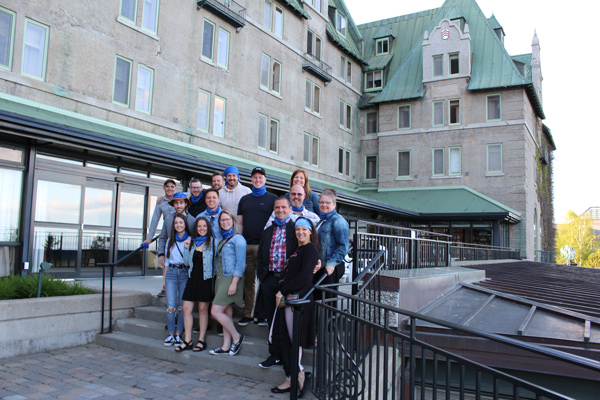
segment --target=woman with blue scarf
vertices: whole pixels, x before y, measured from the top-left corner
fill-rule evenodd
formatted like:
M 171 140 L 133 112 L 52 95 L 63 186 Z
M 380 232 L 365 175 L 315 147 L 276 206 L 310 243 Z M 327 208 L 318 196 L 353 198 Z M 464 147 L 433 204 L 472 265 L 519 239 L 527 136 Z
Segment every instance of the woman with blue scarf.
M 321 247 L 323 264 L 326 270 L 327 274 L 332 280 L 326 283 L 336 283 L 339 279 L 339 273 L 333 274 L 337 266 L 341 264 L 349 249 L 349 224 L 336 210 L 337 193 L 332 189 L 324 189 L 320 197 L 319 204 L 319 208 L 321 215 L 321 220 L 318 225 L 318 232 Z
M 210 303 L 213 299 L 214 277 L 213 261 L 215 242 L 209 220 L 205 217 L 197 217 L 192 230 L 192 237 L 185 241 L 184 264 L 189 267 L 189 277 L 183 295 L 183 313 L 185 333 L 185 338 L 182 345 L 174 350 L 178 352 L 189 350 L 199 352 L 206 349 L 205 337 L 208 325 L 208 312 Z M 199 336 L 197 344 L 193 348 L 192 335 L 193 318 L 192 313 L 196 302 L 198 304 L 199 326 Z
M 174 345 L 178 346 L 184 344 L 180 337 L 183 330 L 183 310 L 182 297 L 188 278 L 188 268 L 184 262 L 185 243 L 189 236 L 189 227 L 187 221 L 187 216 L 182 214 L 177 214 L 174 218 L 170 236 L 167 240 L 166 245 L 165 270 L 165 288 L 167 303 L 167 327 L 169 335 L 164 342 L 164 346 L 170 346 Z M 179 309 L 179 317 L 176 324 L 175 312 Z
M 241 307 L 243 302 L 244 275 L 246 262 L 246 241 L 242 235 L 238 234 L 236 216 L 228 210 L 223 210 L 219 216 L 220 235 L 222 239 L 217 246 L 215 255 L 216 271 L 215 293 L 211 313 L 213 317 L 223 328 L 223 343 L 221 347 L 208 352 L 213 355 L 219 355 L 228 354 L 233 356 L 238 353 L 244 340 L 244 336 L 236 330 L 232 319 L 234 303 Z

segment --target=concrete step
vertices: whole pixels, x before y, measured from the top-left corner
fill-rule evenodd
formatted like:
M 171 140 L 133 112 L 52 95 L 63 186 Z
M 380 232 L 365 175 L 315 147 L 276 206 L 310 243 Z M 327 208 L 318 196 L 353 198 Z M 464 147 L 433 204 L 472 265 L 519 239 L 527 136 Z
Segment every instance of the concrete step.
M 113 333 L 98 335 L 96 340 L 98 344 L 120 351 L 147 356 L 158 359 L 179 363 L 185 368 L 208 368 L 221 372 L 269 383 L 274 385 L 282 382 L 285 377 L 282 367 L 277 366 L 267 370 L 262 368 L 257 365 L 263 359 L 249 354 L 249 349 L 254 345 L 251 340 L 245 341 L 240 352 L 237 356 L 222 355 L 218 356 L 210 355 L 207 351 L 199 352 L 185 351 L 181 353 L 175 352 L 173 347 L 164 347 L 161 340 L 118 331 Z M 303 359 L 307 372 L 312 369 L 311 364 Z M 211 343 L 219 337 L 210 338 Z

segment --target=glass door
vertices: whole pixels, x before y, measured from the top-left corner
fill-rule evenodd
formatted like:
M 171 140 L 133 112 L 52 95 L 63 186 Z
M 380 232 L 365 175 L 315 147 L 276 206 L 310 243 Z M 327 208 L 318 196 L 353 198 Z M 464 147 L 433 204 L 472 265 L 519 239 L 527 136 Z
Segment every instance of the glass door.
M 146 199 L 146 187 L 119 183 L 117 186 L 117 227 L 115 236 L 117 239 L 115 261 L 119 260 L 139 247 L 143 240 L 144 222 Z M 144 258 L 144 252 L 138 252 L 117 266 L 117 273 L 121 275 L 126 274 L 139 275 L 143 272 Z

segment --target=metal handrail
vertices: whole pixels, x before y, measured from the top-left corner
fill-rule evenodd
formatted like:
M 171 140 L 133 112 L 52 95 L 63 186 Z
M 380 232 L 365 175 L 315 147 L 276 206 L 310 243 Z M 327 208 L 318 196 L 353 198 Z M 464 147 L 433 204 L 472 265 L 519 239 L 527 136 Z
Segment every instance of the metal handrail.
M 97 266 L 102 267 L 102 276 L 101 319 L 101 334 L 105 333 L 104 330 L 105 292 L 105 283 L 106 267 L 110 267 L 110 278 L 109 301 L 109 328 L 108 332 L 112 332 L 112 306 L 113 288 L 113 284 L 114 268 L 121 263 L 125 261 L 141 250 L 148 247 L 140 245 L 140 246 L 123 257 L 115 262 L 109 263 L 96 263 Z M 157 235 L 149 242 L 152 243 L 158 239 L 160 235 Z

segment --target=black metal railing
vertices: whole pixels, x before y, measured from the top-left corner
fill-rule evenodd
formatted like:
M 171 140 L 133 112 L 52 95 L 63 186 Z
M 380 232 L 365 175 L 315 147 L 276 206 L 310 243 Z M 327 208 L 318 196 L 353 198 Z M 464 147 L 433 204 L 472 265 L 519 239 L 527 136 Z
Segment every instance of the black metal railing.
M 457 261 L 475 261 L 490 260 L 513 259 L 520 259 L 520 250 L 513 248 L 491 246 L 456 242 L 452 242 L 450 245 L 450 252 L 452 260 Z
M 217 15 L 223 18 L 239 29 L 245 25 L 246 21 L 246 8 L 233 0 L 197 0 L 197 8 L 206 8 Z
M 100 334 L 112 332 L 112 321 L 113 299 L 113 280 L 115 267 L 124 262 L 146 247 L 140 245 L 140 246 L 115 262 L 111 263 L 97 263 L 96 265 L 102 268 L 102 285 L 101 308 L 101 327 Z M 104 331 L 105 298 L 106 286 L 106 268 L 110 268 L 109 275 L 109 313 L 109 327 L 107 332 Z M 151 243 L 157 240 L 160 236 L 156 235 L 151 241 Z
M 535 250 L 535 261 L 537 262 L 548 263 L 552 263 L 552 264 L 556 263 L 555 253 L 552 251 Z
M 318 77 L 328 84 L 332 79 L 332 67 L 319 58 L 315 55 L 307 52 L 308 53 L 304 53 L 304 58 L 308 63 L 303 64 L 302 68 L 307 71 Z

